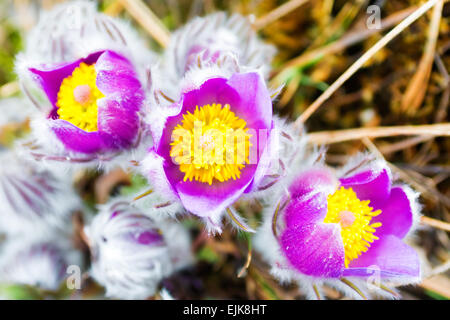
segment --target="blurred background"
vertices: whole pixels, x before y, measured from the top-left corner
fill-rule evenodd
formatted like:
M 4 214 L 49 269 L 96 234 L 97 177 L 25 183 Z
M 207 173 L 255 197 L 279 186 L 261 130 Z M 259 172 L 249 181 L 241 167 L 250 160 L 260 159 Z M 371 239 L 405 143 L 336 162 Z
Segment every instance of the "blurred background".
M 278 53 L 274 62 L 270 83 L 272 87 L 285 86 L 274 107 L 279 115 L 294 120 L 356 60 L 392 28 L 426 1 L 410 0 L 347 1 L 331 0 L 230 0 L 226 1 L 206 0 L 154 0 L 148 1 L 106 0 L 98 2 L 99 9 L 108 14 L 126 19 L 137 29 L 153 50 L 161 52 L 163 47 L 140 11 L 135 6 L 144 4 L 155 15 L 151 17 L 169 31 L 173 31 L 192 18 L 220 10 L 250 15 L 260 36 L 277 47 Z M 442 13 L 433 19 L 431 10 L 382 49 L 360 69 L 308 119 L 306 126 L 309 132 L 363 128 L 372 129 L 382 126 L 397 126 L 448 123 L 450 119 L 448 110 L 450 94 L 450 4 L 445 1 Z M 402 287 L 401 292 L 404 299 L 450 299 L 450 273 L 433 274 L 433 270 L 447 270 L 450 262 L 450 141 L 449 137 L 428 136 L 421 132 L 411 136 L 388 135 L 375 139 L 360 137 L 328 144 L 327 161 L 333 165 L 343 164 L 349 155 L 368 149 L 383 155 L 398 176 L 422 193 L 421 201 L 424 215 L 423 226 L 415 240 L 415 247 L 426 262 L 426 271 L 429 275 L 421 285 Z M 208 238 L 197 221 L 186 221 L 194 238 L 193 249 L 199 262 L 195 267 L 176 274 L 164 281 L 164 285 L 176 298 L 187 299 L 225 298 L 240 299 L 300 299 L 304 294 L 294 286 L 281 286 L 269 275 L 267 267 L 255 252 L 245 276 L 237 277 L 248 258 L 249 239 L 227 228 L 221 237 Z M 14 56 L 23 49 L 26 33 L 38 22 L 39 11 L 64 1 L 48 0 L 0 0 L 0 99 L 21 95 L 14 71 Z M 102 175 L 91 175 L 77 181 L 78 190 L 88 202 L 102 194 L 129 184 L 139 183 L 116 172 L 103 188 L 96 183 Z M 252 204 L 253 212 L 249 213 L 250 225 L 257 225 L 260 220 L 260 206 Z M 367 8 L 373 4 L 381 9 L 369 29 L 368 19 L 371 15 Z M 0 130 L 0 144 L 7 145 L 11 142 L 11 131 Z M 99 289 L 94 283 L 87 285 L 83 294 L 87 297 L 94 296 Z M 325 293 L 329 298 L 338 299 L 343 297 L 330 287 Z M 437 26 L 437 33 L 429 30 L 433 21 Z M 25 125 L 13 134 L 27 129 Z

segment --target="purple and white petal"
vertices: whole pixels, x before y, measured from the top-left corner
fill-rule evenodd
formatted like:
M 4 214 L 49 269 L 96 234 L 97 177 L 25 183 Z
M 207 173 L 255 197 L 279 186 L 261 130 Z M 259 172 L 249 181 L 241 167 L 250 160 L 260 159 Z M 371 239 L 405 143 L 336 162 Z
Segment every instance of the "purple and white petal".
M 381 237 L 390 234 L 402 239 L 407 235 L 413 225 L 414 217 L 413 219 L 412 204 L 405 191 L 402 187 L 393 187 L 389 198 L 381 209 L 381 214 L 373 218 L 371 223 L 378 222 L 382 224 L 378 229 L 377 227 L 376 236 Z
M 378 161 L 367 166 L 368 168 L 354 174 L 352 173 L 340 179 L 341 185 L 346 188 L 352 188 L 359 200 L 370 200 L 370 206 L 377 209 L 383 206 L 386 202 L 390 194 L 392 181 L 391 180 L 391 173 L 389 168 L 384 161 Z
M 406 278 L 416 282 L 420 277 L 420 261 L 418 255 L 415 250 L 394 235 L 385 235 L 373 243 L 367 252 L 363 254 L 357 259 L 353 260 L 344 272 L 344 276 L 350 276 L 365 277 L 373 275 L 374 272 L 378 272 L 381 278 L 391 279 L 394 281 L 398 279 L 400 281 Z
M 134 109 L 134 106 L 131 101 L 121 99 L 117 96 L 110 96 L 112 97 L 100 99 L 98 102 L 98 131 L 100 138 L 103 138 L 104 146 L 113 149 L 119 149 L 128 148 L 134 144 L 137 138 L 140 128 L 140 118 L 138 114 Z
M 281 250 L 284 254 L 292 266 L 305 275 L 322 278 L 341 278 L 344 268 L 344 249 L 340 232 L 340 226 L 337 224 L 307 224 L 292 228 L 286 229 L 280 237 L 280 242 Z
M 331 170 L 327 168 L 323 167 L 320 167 L 312 169 L 303 172 L 294 179 L 289 187 L 289 193 L 292 198 L 302 197 L 310 193 L 323 193 L 327 195 L 333 193 L 337 189 L 339 182 Z
M 301 197 L 290 199 L 288 204 L 285 209 L 283 213 L 284 221 L 285 219 L 286 228 L 294 228 L 306 224 L 316 223 L 323 220 L 325 218 L 327 211 L 327 194 L 320 192 L 316 193 L 312 193 L 312 192 Z

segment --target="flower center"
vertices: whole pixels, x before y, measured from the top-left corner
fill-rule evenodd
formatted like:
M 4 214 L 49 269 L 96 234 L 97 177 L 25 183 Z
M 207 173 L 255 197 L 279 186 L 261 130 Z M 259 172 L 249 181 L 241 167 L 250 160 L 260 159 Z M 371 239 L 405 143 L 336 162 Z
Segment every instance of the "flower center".
M 362 201 L 358 199 L 355 192 L 350 188 L 342 187 L 333 194 L 328 196 L 327 203 L 327 214 L 324 220 L 325 223 L 340 223 L 341 227 L 341 234 L 344 246 L 345 254 L 345 265 L 347 268 L 351 261 L 367 251 L 373 241 L 380 238 L 374 235 L 376 228 L 381 226 L 381 222 L 370 223 L 372 218 L 380 214 L 381 210 L 374 211 L 369 205 L 370 201 Z
M 219 104 L 197 106 L 194 113 L 187 112 L 183 116 L 183 120 L 173 129 L 170 155 L 179 166 L 180 171 L 184 173 L 184 181 L 196 180 L 211 185 L 214 179 L 223 182 L 231 179 L 235 180 L 240 178 L 241 171 L 249 161 L 250 135 L 246 126 L 246 121 L 238 117 L 231 111 L 228 104 L 223 107 Z
M 66 120 L 79 128 L 88 132 L 97 131 L 97 115 L 98 111 L 97 104 L 97 100 L 105 96 L 96 86 L 96 73 L 94 65 L 88 65 L 82 62 L 79 67 L 75 68 L 72 74 L 63 80 L 58 93 L 56 105 L 58 108 L 57 112 L 60 119 Z

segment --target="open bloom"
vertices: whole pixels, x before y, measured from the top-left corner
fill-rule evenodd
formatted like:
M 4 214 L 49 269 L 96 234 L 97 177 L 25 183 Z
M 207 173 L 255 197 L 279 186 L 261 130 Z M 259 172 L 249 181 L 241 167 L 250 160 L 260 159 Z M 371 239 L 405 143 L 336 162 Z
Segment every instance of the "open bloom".
M 172 201 L 179 201 L 186 210 L 204 219 L 210 229 L 220 231 L 219 225 L 221 214 L 241 196 L 256 190 L 265 176 L 271 159 L 269 146 L 274 126 L 271 97 L 262 77 L 256 71 L 246 73 L 235 73 L 227 77 L 221 76 L 209 77 L 197 84 L 193 81 L 186 85 L 179 100 L 169 107 L 175 113 L 166 119 L 160 133 L 153 127 L 154 147 L 143 161 L 143 172 L 148 178 L 151 184 Z
M 258 38 L 248 19 L 239 15 L 228 16 L 224 13 L 217 13 L 201 18 L 196 18 L 174 33 L 160 65 L 151 76 L 154 80 L 162 76 L 170 81 L 152 81 L 152 94 L 148 95 L 146 102 L 151 110 L 145 121 L 151 125 L 154 146 L 142 163 L 142 171 L 154 188 L 167 198 L 170 203 L 180 203 L 185 210 L 202 218 L 210 232 L 221 232 L 221 215 L 226 210 L 233 223 L 245 230 L 251 230 L 233 210 L 232 204 L 242 196 L 253 194 L 266 184 L 274 142 L 277 138 L 272 110 L 272 99 L 276 95 L 267 88 L 265 82 L 275 50 L 273 46 L 266 44 Z
M 102 206 L 100 211 L 95 217 L 90 225 L 86 227 L 86 234 L 88 238 L 92 256 L 92 276 L 102 285 L 106 287 L 106 296 L 125 299 L 144 299 L 154 295 L 161 280 L 175 271 L 186 266 L 191 261 L 189 237 L 186 231 L 178 224 L 162 221 L 156 221 L 141 213 L 139 209 L 133 207 L 126 201 L 118 199 L 106 205 Z
M 217 13 L 201 18 L 196 18 L 174 33 L 160 65 L 151 76 L 155 79 L 162 76 L 170 81 L 152 81 L 152 94 L 148 95 L 146 102 L 151 110 L 145 121 L 151 125 L 154 147 L 142 163 L 142 170 L 152 185 L 172 202 L 180 202 L 185 210 L 203 218 L 209 231 L 221 232 L 220 222 L 223 212 L 227 210 L 232 222 L 245 230 L 250 230 L 243 220 L 233 212 L 231 205 L 243 195 L 255 194 L 266 180 L 274 143 L 277 138 L 274 130 L 276 126 L 272 112 L 272 100 L 276 95 L 267 88 L 265 81 L 275 49 L 259 39 L 249 20 L 239 15 L 228 16 L 224 13 Z
M 52 106 L 44 125 L 65 148 L 73 152 L 87 155 L 130 148 L 138 139 L 140 124 L 139 112 L 143 96 L 141 86 L 134 69 L 129 60 L 113 51 L 96 52 L 82 59 L 60 65 L 30 68 L 35 80 L 40 84 Z
M 420 263 L 417 253 L 403 241 L 410 232 L 418 215 L 417 195 L 407 186 L 393 184 L 389 168 L 384 161 L 370 161 L 365 160 L 354 166 L 348 166 L 337 173 L 321 165 L 311 167 L 294 177 L 288 188 L 287 194 L 282 197 L 280 204 L 274 215 L 268 215 L 268 219 L 257 238 L 257 247 L 272 264 L 274 274 L 284 280 L 295 279 L 317 284 L 343 280 L 347 284 L 350 278 L 356 281 L 377 277 L 380 283 L 402 284 L 416 282 L 420 279 Z M 266 249 L 270 242 L 277 248 L 271 255 Z
M 44 20 L 36 27 L 39 32 L 31 33 L 30 38 L 43 36 L 48 33 L 57 32 L 54 36 L 60 38 L 61 54 L 55 57 L 53 51 L 39 51 L 42 44 L 29 40 L 30 47 L 37 46 L 36 51 L 40 54 L 33 58 L 33 51 L 29 47 L 18 59 L 17 70 L 26 94 L 42 113 L 32 121 L 34 143 L 32 154 L 35 158 L 97 165 L 108 163 L 119 158 L 125 151 L 136 150 L 147 136 L 147 128 L 142 122 L 144 94 L 138 72 L 146 68 L 140 62 L 144 59 L 137 55 L 141 52 L 149 52 L 142 47 L 133 45 L 134 38 L 128 39 L 121 24 L 96 12 L 93 8 L 94 3 L 82 1 L 55 8 L 50 14 L 56 20 L 51 22 L 55 27 L 48 31 Z M 37 97 L 33 90 L 28 89 L 30 78 L 31 83 L 40 87 L 45 96 L 43 100 Z M 81 20 L 74 24 L 67 25 L 67 20 L 72 19 L 75 14 L 80 15 Z M 51 44 L 55 45 L 54 39 L 50 37 Z

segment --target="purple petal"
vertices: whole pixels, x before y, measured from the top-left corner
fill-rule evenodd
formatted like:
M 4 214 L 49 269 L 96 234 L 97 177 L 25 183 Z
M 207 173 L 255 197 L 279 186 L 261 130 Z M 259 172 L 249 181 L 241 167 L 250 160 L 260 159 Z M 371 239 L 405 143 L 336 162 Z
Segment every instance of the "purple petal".
M 346 188 L 352 188 L 360 200 L 370 200 L 370 206 L 377 209 L 383 206 L 389 197 L 391 189 L 391 182 L 389 168 L 385 165 L 383 168 L 373 167 L 368 170 L 360 172 L 350 177 L 342 178 L 340 180 L 342 186 Z
M 102 133 L 104 137 L 106 134 L 112 138 L 107 140 L 113 143 L 107 147 L 114 149 L 128 147 L 136 140 L 140 125 L 140 120 L 137 113 L 129 101 L 120 99 L 116 97 L 105 98 L 98 100 L 98 131 Z
M 340 232 L 340 228 L 338 224 L 308 224 L 306 225 L 301 225 L 296 228 L 287 228 L 281 236 L 281 250 L 287 258 L 291 265 L 303 274 L 316 277 L 333 278 L 341 278 L 344 267 L 344 249 Z
M 105 51 L 98 59 L 95 65 L 97 76 L 96 84 L 99 89 L 105 96 L 116 95 L 122 100 L 129 100 L 129 107 L 139 110 L 143 99 L 143 94 L 140 82 L 132 64 L 128 60 L 112 51 Z
M 104 140 L 98 132 L 87 132 L 64 120 L 57 119 L 55 120 L 49 120 L 49 125 L 51 129 L 63 144 L 69 149 L 73 151 L 78 152 L 89 154 L 97 152 L 104 147 Z
M 318 169 L 312 169 L 304 172 L 299 175 L 293 182 L 289 188 L 289 192 L 292 199 L 293 198 L 302 197 L 311 192 L 322 192 L 326 194 L 330 194 L 334 192 L 338 185 L 338 181 L 332 171 L 326 168 L 320 168 Z
M 213 78 L 204 82 L 198 89 L 192 90 L 184 94 L 180 103 L 182 103 L 182 109 L 180 114 L 184 114 L 188 111 L 192 113 L 195 110 L 196 106 L 200 107 L 209 104 L 215 103 L 224 106 L 229 103 L 230 108 L 233 112 L 235 107 L 240 101 L 239 93 L 227 83 L 227 79 L 223 78 Z
M 239 103 L 231 105 L 231 110 L 247 122 L 247 127 L 255 129 L 269 129 L 272 125 L 272 118 L 273 114 L 272 109 L 272 101 L 268 90 L 264 82 L 264 81 L 258 73 L 252 72 L 253 73 L 237 74 L 233 75 L 227 83 L 239 93 L 240 99 Z
M 286 227 L 289 228 L 300 226 L 304 224 L 315 222 L 324 219 L 326 215 L 327 211 L 327 195 L 321 192 L 315 194 L 311 193 L 304 197 L 291 199 L 285 210 L 283 214 L 284 216 Z
M 376 229 L 376 235 L 380 237 L 389 234 L 393 235 L 401 239 L 404 238 L 410 229 L 413 223 L 413 216 L 410 201 L 402 187 L 394 187 L 392 190 L 389 198 L 386 203 L 381 209 L 382 213 L 379 215 L 373 218 L 372 222 L 381 222 L 383 225 Z
M 417 254 L 413 248 L 402 242 L 402 240 L 392 235 L 386 235 L 373 243 L 367 252 L 362 254 L 361 256 L 350 263 L 349 268 L 344 271 L 344 276 L 353 276 L 366 277 L 379 272 L 379 275 L 384 278 L 412 278 L 416 279 L 420 277 L 420 262 Z
M 268 132 L 262 131 L 259 132 L 258 136 L 250 136 L 250 142 L 252 145 L 249 150 L 249 153 L 252 154 L 252 153 L 256 155 L 254 160 L 249 155 L 249 159 L 252 164 L 255 161 L 258 165 L 252 182 L 245 191 L 245 193 L 249 193 L 257 189 L 260 185 L 265 177 L 273 162 L 274 161 L 278 161 L 278 153 L 275 159 L 273 157 L 273 139 L 275 139 L 275 129 Z M 273 129 L 273 123 L 271 128 Z
M 145 231 L 139 234 L 137 238 L 137 240 L 139 244 L 148 245 L 158 244 L 163 242 L 163 237 L 156 231 L 152 231 Z

